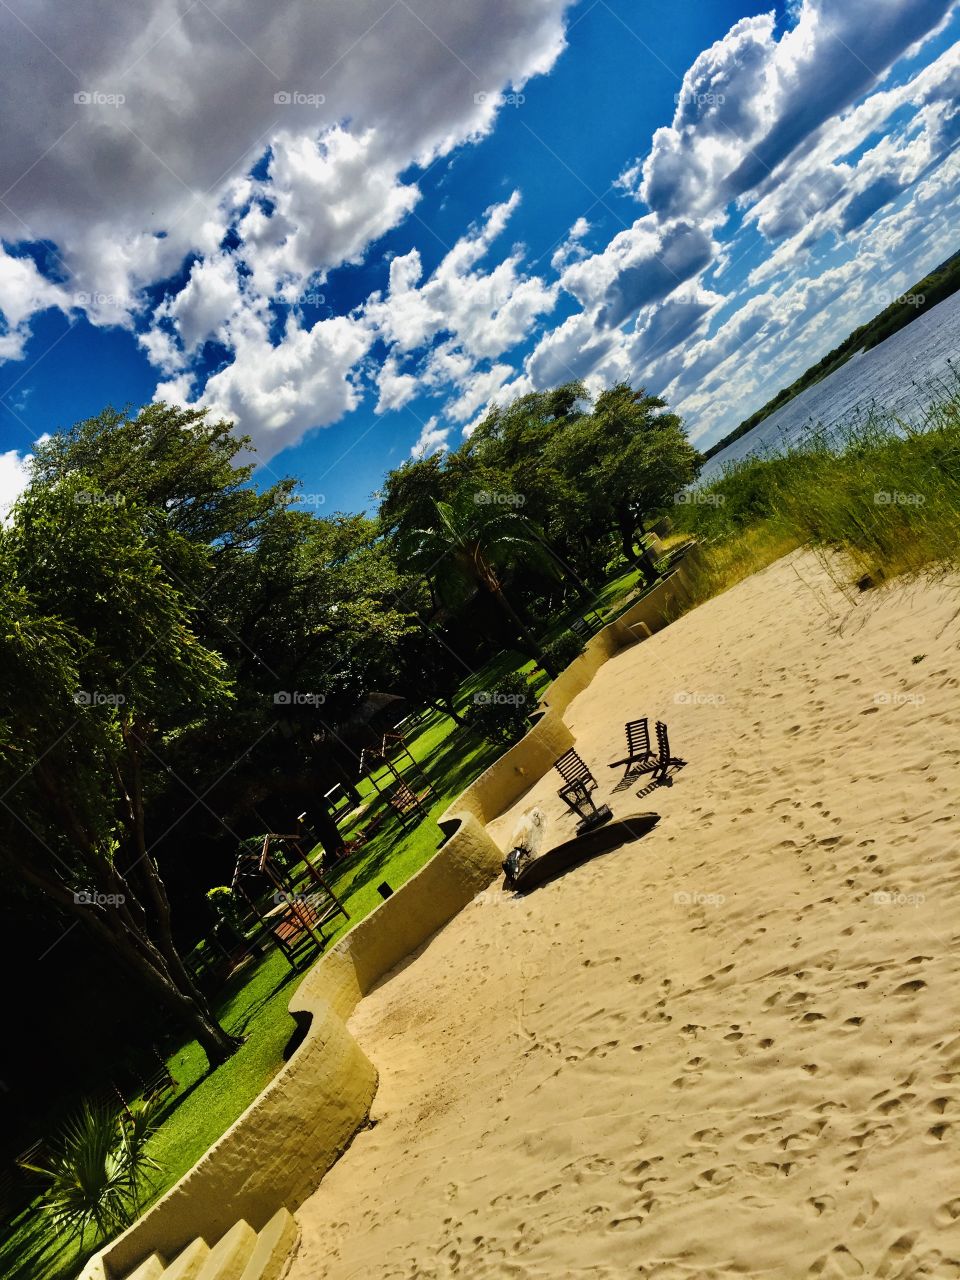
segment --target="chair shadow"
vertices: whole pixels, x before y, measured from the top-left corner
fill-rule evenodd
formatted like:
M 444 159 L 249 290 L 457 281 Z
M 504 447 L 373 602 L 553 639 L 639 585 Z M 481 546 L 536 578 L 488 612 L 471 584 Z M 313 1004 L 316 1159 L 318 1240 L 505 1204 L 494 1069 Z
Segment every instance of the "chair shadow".
M 673 760 L 669 765 L 667 773 L 653 778 L 650 782 L 636 791 L 637 797 L 642 798 L 648 795 L 661 786 L 673 786 L 673 777 L 670 776 L 670 771 L 677 772 L 681 769 L 686 766 L 686 762 Z

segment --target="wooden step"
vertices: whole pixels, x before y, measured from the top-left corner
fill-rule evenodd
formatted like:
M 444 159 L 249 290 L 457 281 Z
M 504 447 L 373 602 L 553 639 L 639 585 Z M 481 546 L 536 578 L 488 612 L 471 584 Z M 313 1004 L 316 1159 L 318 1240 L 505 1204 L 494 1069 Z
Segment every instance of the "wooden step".
M 240 1280 L 257 1242 L 257 1234 L 247 1221 L 240 1220 L 212 1247 L 197 1276 L 197 1280 Z
M 163 1280 L 196 1280 L 210 1253 L 209 1247 L 204 1240 L 197 1238 L 188 1245 L 174 1260 L 163 1273 Z
M 240 1280 L 277 1280 L 299 1237 L 299 1229 L 293 1216 L 286 1208 L 281 1208 L 258 1234 L 257 1243 Z

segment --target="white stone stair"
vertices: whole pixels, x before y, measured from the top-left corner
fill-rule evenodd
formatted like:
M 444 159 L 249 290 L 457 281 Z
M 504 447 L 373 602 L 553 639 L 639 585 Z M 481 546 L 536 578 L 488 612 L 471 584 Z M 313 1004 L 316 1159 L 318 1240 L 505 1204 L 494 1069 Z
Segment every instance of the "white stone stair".
M 298 1240 L 299 1230 L 291 1213 L 285 1208 L 278 1211 L 259 1233 L 245 1221 L 239 1221 L 218 1241 L 211 1248 L 202 1238 L 195 1239 L 166 1265 L 160 1255 L 154 1253 L 124 1280 L 278 1280 Z

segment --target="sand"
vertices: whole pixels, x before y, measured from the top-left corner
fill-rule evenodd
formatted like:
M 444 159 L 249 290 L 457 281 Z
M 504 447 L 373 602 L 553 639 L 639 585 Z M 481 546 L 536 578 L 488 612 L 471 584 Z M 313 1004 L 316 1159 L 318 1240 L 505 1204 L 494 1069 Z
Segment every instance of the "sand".
M 684 617 L 663 632 L 609 661 L 566 716 L 616 813 L 657 809 L 661 824 L 639 842 L 593 860 L 521 900 L 493 885 L 361 1003 L 350 1025 L 382 1075 L 373 1120 L 298 1213 L 304 1237 L 289 1280 L 415 1277 L 785 1277 L 960 1277 L 960 927 L 958 579 L 845 595 L 810 555 L 794 555 Z M 638 801 L 631 791 L 610 795 L 625 719 L 644 714 L 668 720 L 673 748 L 689 762 L 673 784 Z M 492 827 L 505 838 L 532 803 L 544 804 L 554 837 L 571 833 L 550 777 Z

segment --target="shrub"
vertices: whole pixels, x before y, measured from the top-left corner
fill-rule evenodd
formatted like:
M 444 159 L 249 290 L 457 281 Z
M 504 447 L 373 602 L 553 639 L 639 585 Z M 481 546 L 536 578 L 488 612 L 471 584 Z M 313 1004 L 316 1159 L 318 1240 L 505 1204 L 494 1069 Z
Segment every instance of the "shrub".
M 49 1158 L 44 1165 L 23 1165 L 47 1183 L 41 1206 L 58 1233 L 81 1238 L 91 1226 L 98 1238 L 110 1237 L 130 1224 L 140 1211 L 143 1194 L 152 1173 L 159 1172 L 159 1165 L 145 1151 L 146 1144 L 157 1123 L 155 1102 L 136 1103 L 119 1116 L 103 1104 L 86 1101 L 66 1125 L 51 1145 Z
M 582 654 L 584 647 L 582 639 L 570 630 L 565 630 L 545 648 L 543 656 L 558 672 L 562 670 Z
M 511 743 L 522 737 L 529 727 L 528 716 L 532 708 L 533 698 L 526 678 L 517 672 L 504 677 L 489 689 L 476 692 L 472 705 L 464 713 L 464 720 L 484 739 L 493 743 Z

